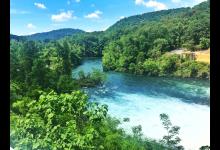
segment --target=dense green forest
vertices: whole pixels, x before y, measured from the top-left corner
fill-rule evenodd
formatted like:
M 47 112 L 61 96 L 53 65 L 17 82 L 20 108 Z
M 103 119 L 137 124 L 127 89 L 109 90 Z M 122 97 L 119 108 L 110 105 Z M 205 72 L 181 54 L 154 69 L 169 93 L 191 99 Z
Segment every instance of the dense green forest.
M 153 76 L 173 76 L 182 77 L 205 78 L 209 78 L 209 64 L 193 61 L 188 58 L 183 58 L 180 56 L 171 56 L 164 54 L 176 49 L 184 48 L 193 51 L 203 49 L 208 49 L 210 46 L 210 11 L 209 0 L 191 8 L 181 8 L 152 12 L 125 18 L 117 22 L 104 32 L 96 32 L 88 33 L 75 30 L 72 36 L 65 37 L 60 41 L 65 41 L 71 45 L 77 45 L 82 57 L 103 57 L 103 66 L 105 71 L 112 70 L 137 74 L 143 74 Z M 55 31 L 49 33 L 50 37 L 57 37 Z M 40 33 L 39 35 L 42 39 L 47 37 L 46 33 Z M 56 40 L 49 38 L 43 42 L 48 43 L 51 41 L 56 42 Z M 15 39 L 23 40 L 21 39 L 25 37 L 22 37 L 11 36 Z M 36 39 L 35 35 L 31 35 L 29 39 Z M 66 30 L 60 30 L 63 36 Z
M 105 70 L 114 70 L 118 71 L 157 76 L 167 76 L 190 77 L 194 77 L 205 78 L 209 77 L 209 65 L 201 62 L 192 61 L 188 58 L 183 58 L 177 55 L 171 56 L 164 54 L 174 49 L 185 48 L 189 50 L 207 49 L 210 45 L 210 13 L 209 2 L 204 2 L 192 8 L 180 9 L 178 11 L 174 10 L 162 11 L 148 14 L 152 17 L 157 19 L 155 20 L 151 19 L 140 21 L 144 22 L 138 25 L 132 26 L 132 18 L 128 18 L 124 23 L 117 22 L 115 28 L 114 26 L 109 29 L 111 32 L 118 31 L 116 27 L 125 26 L 125 28 L 128 23 L 128 27 L 121 31 L 124 33 L 115 40 L 110 41 L 105 47 L 103 53 L 103 65 Z M 136 19 L 141 18 L 137 16 Z M 141 15 L 144 16 L 148 15 Z
M 72 70 L 81 64 L 83 57 L 102 57 L 103 65 L 105 71 L 112 70 L 152 76 L 173 76 L 184 77 L 209 78 L 209 64 L 194 61 L 188 58 L 184 58 L 178 55 L 168 55 L 165 53 L 175 49 L 182 48 L 186 48 L 190 50 L 205 49 L 210 47 L 210 12 L 209 1 L 200 4 L 191 8 L 183 8 L 159 11 L 130 17 L 121 20 L 104 32 L 97 32 L 87 33 L 80 30 L 75 30 L 72 36 L 65 36 L 65 32 L 60 33 L 38 34 L 29 39 L 13 35 L 11 35 L 10 48 L 10 87 L 11 131 L 10 135 L 11 139 L 10 145 L 16 149 L 59 149 L 101 149 L 110 150 L 115 149 L 125 150 L 129 149 L 134 150 L 145 150 L 184 149 L 179 143 L 181 141 L 178 135 L 180 128 L 172 125 L 167 114 L 162 114 L 159 116 L 168 134 L 164 136 L 162 141 L 157 141 L 145 138 L 142 134 L 142 126 L 137 126 L 132 128 L 133 133 L 130 135 L 126 134 L 124 130 L 118 127 L 121 122 L 115 118 L 111 118 L 108 114 L 108 106 L 90 102 L 86 94 L 81 91 L 81 87 L 90 87 L 100 85 L 104 82 L 105 78 L 104 74 L 98 70 L 93 70 L 93 72 L 87 75 L 83 72 L 79 72 L 79 78 L 73 78 L 72 74 Z M 128 118 L 123 121 L 129 121 Z

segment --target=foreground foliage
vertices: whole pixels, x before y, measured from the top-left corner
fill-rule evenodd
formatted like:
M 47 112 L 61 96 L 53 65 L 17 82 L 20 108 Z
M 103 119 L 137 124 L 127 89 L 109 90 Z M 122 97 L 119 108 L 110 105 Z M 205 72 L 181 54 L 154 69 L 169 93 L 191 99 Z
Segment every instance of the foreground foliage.
M 11 139 L 11 146 L 18 150 L 33 149 L 56 149 L 60 150 L 67 149 L 105 149 L 109 150 L 116 149 L 124 149 L 122 150 L 131 149 L 135 150 L 146 149 L 164 149 L 165 147 L 161 144 L 155 141 L 141 138 L 141 127 L 133 127 L 133 135 L 126 135 L 124 131 L 117 126 L 121 123 L 118 120 L 108 117 L 107 114 L 108 109 L 106 105 L 100 105 L 96 103 L 89 103 L 88 98 L 85 94 L 79 91 L 72 92 L 71 94 L 58 94 L 53 91 L 49 93 L 42 92 L 38 100 L 32 100 L 23 98 L 12 104 L 11 121 L 11 131 L 10 135 Z
M 178 126 L 172 126 L 172 124 L 170 120 L 168 115 L 166 114 L 160 114 L 160 118 L 164 127 L 167 131 L 167 135 L 164 136 L 162 140 L 163 144 L 164 142 L 168 147 L 169 148 L 177 150 L 182 150 L 185 148 L 182 146 L 177 144 L 179 144 L 181 140 L 177 135 L 179 134 L 180 127 Z

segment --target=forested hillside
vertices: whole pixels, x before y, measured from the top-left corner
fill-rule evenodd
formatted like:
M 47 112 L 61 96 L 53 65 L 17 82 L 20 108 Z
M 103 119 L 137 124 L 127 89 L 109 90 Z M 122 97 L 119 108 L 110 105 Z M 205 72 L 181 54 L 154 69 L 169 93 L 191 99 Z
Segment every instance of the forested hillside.
M 157 11 L 153 12 L 146 13 L 139 15 L 131 16 L 120 20 L 107 29 L 105 33 L 108 35 L 106 36 L 113 36 L 122 34 L 126 33 L 126 30 L 128 30 L 132 28 L 137 28 L 141 25 L 147 22 L 154 21 L 159 21 L 161 18 L 166 17 L 173 17 L 178 14 L 183 13 L 191 9 L 189 8 L 176 8 L 178 9 L 173 9 Z
M 66 29 L 51 30 L 53 31 L 38 33 L 34 34 L 25 36 L 19 36 L 11 35 L 11 39 L 24 39 L 29 40 L 42 41 L 57 40 L 62 38 L 66 36 L 70 36 L 76 34 L 84 33 L 84 31 L 78 29 L 64 28 Z
M 209 75 L 209 65 L 204 63 L 196 62 L 188 58 L 183 58 L 177 55 L 171 56 L 164 55 L 165 53 L 175 49 L 184 48 L 191 50 L 205 49 L 209 48 L 210 42 L 210 13 L 209 2 L 204 2 L 196 6 L 191 9 L 180 9 L 185 10 L 170 16 L 166 16 L 162 17 L 158 20 L 146 21 L 134 27 L 129 27 L 123 30 L 124 33 L 108 43 L 105 47 L 103 53 L 103 65 L 106 70 L 113 70 L 125 72 L 129 72 L 139 74 L 144 74 L 156 76 L 169 76 L 190 77 L 194 77 L 207 78 Z
M 66 37 L 62 39 L 62 40 L 66 41 L 71 44 L 77 44 L 81 46 L 82 48 L 82 55 L 85 57 L 102 57 L 102 51 L 107 42 L 107 39 L 103 37 L 104 32 L 94 32 L 90 33 L 76 34 L 70 37 Z
M 26 40 L 25 37 L 20 36 L 16 35 L 10 34 L 10 40 L 22 41 Z

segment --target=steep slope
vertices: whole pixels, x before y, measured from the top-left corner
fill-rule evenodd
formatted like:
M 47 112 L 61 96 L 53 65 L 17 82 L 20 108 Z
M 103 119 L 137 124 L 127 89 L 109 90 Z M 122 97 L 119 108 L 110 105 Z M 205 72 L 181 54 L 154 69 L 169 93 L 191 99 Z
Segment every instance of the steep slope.
M 129 17 L 127 21 L 123 19 L 108 29 L 108 33 L 109 41 L 102 52 L 103 56 L 102 62 L 105 70 L 113 70 L 122 72 L 126 72 L 156 76 L 171 76 L 192 77 L 207 78 L 209 75 L 209 65 L 202 63 L 188 60 L 188 58 L 182 60 L 177 56 L 168 57 L 162 55 L 174 49 L 185 48 L 191 51 L 194 51 L 200 49 L 208 49 L 210 45 L 210 10 L 209 1 L 198 4 L 192 8 L 183 9 L 177 13 L 173 10 L 168 10 L 145 14 L 145 16 L 153 16 L 140 19 L 142 15 Z
M 210 11 L 209 6 L 210 8 L 210 4 L 209 1 L 205 1 L 191 8 L 189 7 L 185 7 L 173 9 L 157 11 L 144 13 L 140 15 L 136 15 L 128 17 L 125 18 L 118 21 L 114 24 L 111 26 L 104 32 L 106 37 L 110 38 L 112 40 L 118 39 L 121 35 L 127 34 L 128 32 L 132 32 L 139 28 L 147 23 L 152 22 L 157 22 L 161 20 L 162 19 L 183 18 L 191 16 L 196 16 L 202 13 L 206 15 L 206 16 L 203 17 L 209 18 Z
M 120 20 L 107 29 L 106 32 L 111 32 L 116 30 L 116 31 L 124 28 L 133 27 L 141 24 L 144 23 L 151 21 L 157 21 L 163 17 L 167 17 L 169 16 L 171 17 L 178 14 L 183 13 L 191 9 L 188 7 L 186 8 L 181 8 L 165 10 L 158 11 L 145 13 L 140 15 L 131 16 Z

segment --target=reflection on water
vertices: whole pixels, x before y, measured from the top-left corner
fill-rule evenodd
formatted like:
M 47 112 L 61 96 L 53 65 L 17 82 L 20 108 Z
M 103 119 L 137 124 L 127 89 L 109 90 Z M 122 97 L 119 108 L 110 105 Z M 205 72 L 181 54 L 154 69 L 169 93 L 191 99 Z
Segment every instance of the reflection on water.
M 210 85 L 208 81 L 191 79 L 184 79 L 164 78 L 140 76 L 122 73 L 110 72 L 106 72 L 107 76 L 107 79 L 104 85 L 94 88 L 87 88 L 83 89 L 89 94 L 91 101 L 107 104 L 109 108 L 109 114 L 120 119 L 127 117 L 130 117 L 130 122 L 120 125 L 129 133 L 131 132 L 131 127 L 135 125 L 142 125 L 144 135 L 152 138 L 161 139 L 165 132 L 158 117 L 160 113 L 167 113 L 174 125 L 177 125 L 181 127 L 180 132 L 180 136 L 182 140 L 182 143 L 186 149 L 197 149 L 203 145 L 209 145 L 210 129 L 210 109 L 209 105 Z M 81 66 L 80 66 L 72 72 L 76 75 L 81 69 L 87 73 L 92 71 L 92 68 L 102 69 L 101 59 L 86 59 Z

